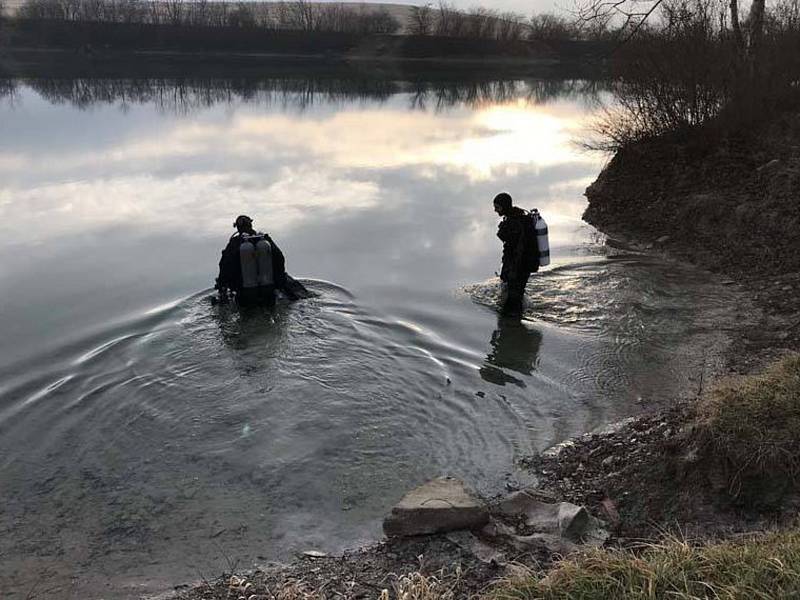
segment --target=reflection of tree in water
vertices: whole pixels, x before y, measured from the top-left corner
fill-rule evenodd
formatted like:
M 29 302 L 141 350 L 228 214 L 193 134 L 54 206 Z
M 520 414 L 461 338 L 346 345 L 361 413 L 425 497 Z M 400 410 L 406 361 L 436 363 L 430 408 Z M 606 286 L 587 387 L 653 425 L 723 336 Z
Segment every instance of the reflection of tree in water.
M 409 93 L 411 107 L 424 110 L 430 108 L 437 110 L 457 106 L 473 107 L 523 100 L 539 104 L 562 98 L 596 96 L 604 84 L 595 81 L 546 79 L 478 81 L 465 82 L 424 80 L 409 82 L 367 77 L 331 78 L 302 78 L 281 77 L 265 79 L 239 78 L 234 79 L 200 78 L 97 79 L 91 78 L 52 79 L 48 78 L 21 80 L 53 104 L 67 103 L 82 109 L 98 104 L 116 104 L 125 109 L 133 105 L 152 104 L 166 112 L 184 114 L 221 104 L 245 103 L 293 109 L 302 111 L 317 104 L 329 105 L 355 101 L 383 103 L 396 94 Z
M 532 79 L 530 80 L 507 80 L 474 82 L 467 84 L 456 82 L 441 82 L 434 86 L 424 82 L 414 85 L 411 104 L 415 108 L 426 109 L 431 107 L 437 110 L 458 105 L 476 107 L 493 104 L 501 104 L 521 100 L 537 104 L 546 104 L 558 99 L 595 98 L 604 90 L 607 84 L 601 81 L 546 79 Z
M 69 79 L 37 79 L 27 80 L 23 82 L 53 104 L 68 103 L 82 109 L 98 104 L 117 104 L 124 108 L 134 105 L 152 104 L 167 112 L 183 114 L 221 104 L 245 103 L 252 104 L 277 105 L 288 108 L 304 109 L 318 102 L 333 103 L 359 98 L 368 98 L 383 102 L 395 92 L 390 82 L 325 79 L 261 79 L 171 78 L 115 79 L 73 78 Z
M 480 376 L 487 382 L 499 385 L 512 384 L 525 388 L 525 382 L 507 372 L 513 371 L 529 377 L 537 369 L 542 336 L 538 330 L 530 327 L 518 319 L 500 317 L 490 341 L 491 349 L 483 365 L 480 369 Z
M 17 89 L 17 81 L 13 79 L 5 78 L 0 77 L 0 100 L 4 100 L 9 99 L 13 100 L 16 95 Z

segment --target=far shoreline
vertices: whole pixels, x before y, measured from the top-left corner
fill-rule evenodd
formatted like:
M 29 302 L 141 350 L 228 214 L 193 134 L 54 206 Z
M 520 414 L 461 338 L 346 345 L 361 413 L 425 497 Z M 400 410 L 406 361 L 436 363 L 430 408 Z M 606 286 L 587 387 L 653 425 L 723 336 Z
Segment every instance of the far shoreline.
M 321 52 L 309 53 L 174 50 L 170 49 L 140 49 L 126 50 L 110 49 L 90 50 L 59 47 L 0 47 L 0 77 L 96 76 L 158 76 L 174 71 L 176 75 L 190 75 L 196 72 L 224 77 L 230 73 L 221 69 L 235 69 L 237 74 L 264 76 L 270 70 L 337 70 L 368 71 L 370 75 L 387 73 L 395 77 L 406 75 L 426 75 L 464 79 L 486 78 L 533 77 L 567 79 L 606 79 L 610 76 L 607 62 L 588 58 L 579 60 L 548 57 L 486 56 L 441 56 L 419 57 Z

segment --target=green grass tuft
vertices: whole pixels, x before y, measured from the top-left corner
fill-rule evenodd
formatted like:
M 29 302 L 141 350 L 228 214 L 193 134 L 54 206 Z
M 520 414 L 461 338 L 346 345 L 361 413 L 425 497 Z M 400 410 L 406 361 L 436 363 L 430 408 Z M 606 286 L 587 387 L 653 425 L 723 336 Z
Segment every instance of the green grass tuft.
M 543 579 L 507 582 L 489 595 L 492 600 L 654 600 L 667 598 L 678 600 L 712 599 L 727 600 L 754 600 L 795 598 L 800 597 L 800 531 L 757 535 L 751 539 L 695 547 L 675 539 L 647 548 L 639 554 L 618 550 L 595 550 L 575 558 L 563 561 Z
M 710 453 L 709 458 L 723 467 L 731 495 L 738 496 L 744 486 L 759 487 L 765 483 L 788 482 L 795 483 L 800 471 L 800 356 L 794 353 L 773 365 L 762 375 L 733 379 L 718 386 L 698 402 L 698 430 Z

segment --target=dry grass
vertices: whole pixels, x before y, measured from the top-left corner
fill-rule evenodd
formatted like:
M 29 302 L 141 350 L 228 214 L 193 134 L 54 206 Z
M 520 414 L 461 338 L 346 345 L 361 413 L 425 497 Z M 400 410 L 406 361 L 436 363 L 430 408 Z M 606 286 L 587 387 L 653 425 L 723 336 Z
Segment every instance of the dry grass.
M 460 576 L 460 570 L 457 569 L 454 577 L 449 577 L 443 572 L 438 575 L 426 575 L 416 572 L 396 577 L 392 583 L 392 590 L 384 589 L 380 595 L 380 600 L 389 600 L 393 598 L 400 600 L 455 600 L 456 596 L 455 592 Z
M 563 561 L 543 578 L 530 576 L 502 584 L 488 596 L 494 600 L 654 600 L 664 598 L 684 600 L 706 599 L 733 600 L 800 598 L 800 530 L 754 535 L 747 539 L 697 546 L 675 538 L 645 547 L 638 552 L 615 550 L 593 550 L 572 559 Z M 730 495 L 741 495 L 749 501 L 761 500 L 779 486 L 781 494 L 796 488 L 800 462 L 800 355 L 789 355 L 762 374 L 730 380 L 714 388 L 698 402 L 696 430 L 701 449 L 697 465 L 709 473 L 720 472 L 725 478 Z
M 698 431 L 705 446 L 704 454 L 721 466 L 728 483 L 730 495 L 738 496 L 745 486 L 769 479 L 795 483 L 800 471 L 800 355 L 795 354 L 785 358 L 772 366 L 764 374 L 731 380 L 718 386 L 699 401 L 698 408 Z
M 494 600 L 656 600 L 666 598 L 681 600 L 717 599 L 722 600 L 754 600 L 795 598 L 800 596 L 800 531 L 755 536 L 751 539 L 703 546 L 694 546 L 676 539 L 649 547 L 640 553 L 595 550 L 574 559 L 563 561 L 544 578 L 506 584 L 489 595 Z

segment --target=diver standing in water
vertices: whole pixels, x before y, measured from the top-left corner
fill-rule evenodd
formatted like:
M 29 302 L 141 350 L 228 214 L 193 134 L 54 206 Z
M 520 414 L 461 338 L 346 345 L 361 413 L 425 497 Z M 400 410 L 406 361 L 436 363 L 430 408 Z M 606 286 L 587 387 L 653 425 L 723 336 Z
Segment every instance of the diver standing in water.
M 498 227 L 497 236 L 503 242 L 502 265 L 500 276 L 505 297 L 501 309 L 502 315 L 517 316 L 522 314 L 525 289 L 531 273 L 539 270 L 540 254 L 531 213 L 513 205 L 511 196 L 504 192 L 495 196 L 493 200 L 494 210 L 502 219 Z
M 285 268 L 285 258 L 281 250 L 268 234 L 254 231 L 253 220 L 245 215 L 239 215 L 233 223 L 238 232 L 232 236 L 222 254 L 219 264 L 219 273 L 215 286 L 224 302 L 232 296 L 240 306 L 274 306 L 276 297 L 276 290 L 281 290 L 291 301 L 309 295 L 303 286 L 288 275 Z

